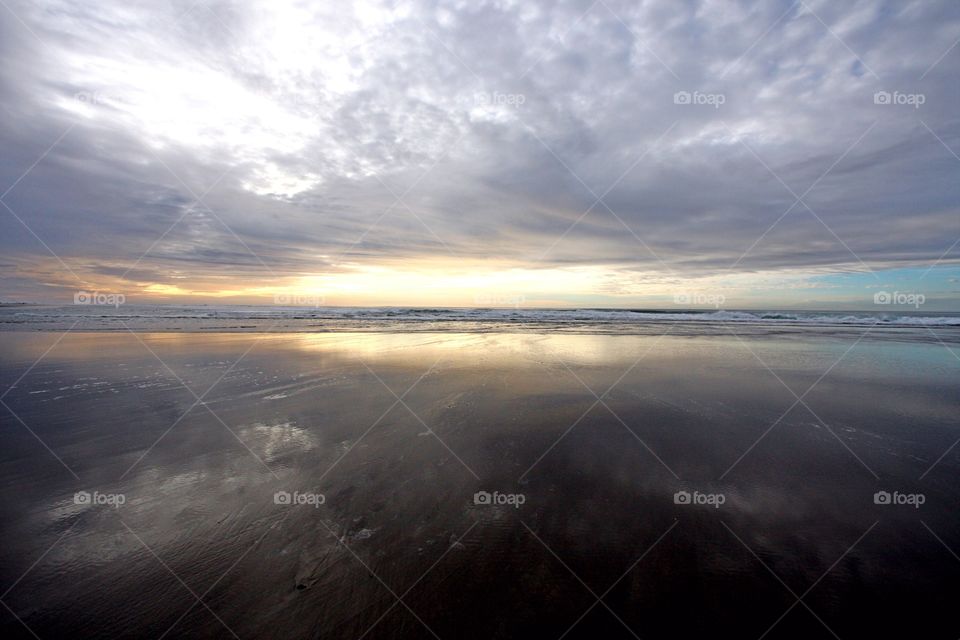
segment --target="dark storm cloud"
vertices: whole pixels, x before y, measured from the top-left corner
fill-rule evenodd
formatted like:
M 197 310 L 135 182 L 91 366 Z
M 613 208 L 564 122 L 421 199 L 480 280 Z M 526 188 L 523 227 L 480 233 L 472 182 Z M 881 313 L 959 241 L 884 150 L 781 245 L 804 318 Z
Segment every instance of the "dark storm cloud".
M 345 263 L 440 257 L 491 259 L 526 266 L 605 264 L 628 271 L 662 270 L 693 275 L 721 275 L 748 250 L 737 269 L 836 269 L 933 264 L 960 234 L 960 97 L 958 93 L 960 6 L 953 2 L 610 2 L 445 2 L 377 3 L 315 7 L 293 3 L 9 2 L 0 19 L 0 97 L 2 101 L 0 184 L 4 190 L 41 159 L 6 196 L 2 221 L 4 254 L 25 264 L 50 255 L 33 233 L 68 264 L 143 282 L 169 282 L 171 275 L 288 275 L 337 271 Z M 878 91 L 920 106 L 875 103 Z M 804 199 L 753 246 L 799 197 Z

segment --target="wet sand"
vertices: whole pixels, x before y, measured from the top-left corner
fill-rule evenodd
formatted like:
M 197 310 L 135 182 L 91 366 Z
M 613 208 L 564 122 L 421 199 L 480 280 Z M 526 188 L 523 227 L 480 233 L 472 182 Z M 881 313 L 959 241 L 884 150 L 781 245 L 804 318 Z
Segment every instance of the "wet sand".
M 68 333 L 0 332 L 4 397 L 0 459 L 0 577 L 5 591 L 0 616 L 6 637 L 443 638 L 704 637 L 956 637 L 960 631 L 954 612 L 960 568 L 960 501 L 959 393 L 960 360 L 939 342 L 812 335 L 690 336 L 474 333 L 196 334 Z M 922 495 L 923 504 L 875 504 L 878 490 L 897 497 Z

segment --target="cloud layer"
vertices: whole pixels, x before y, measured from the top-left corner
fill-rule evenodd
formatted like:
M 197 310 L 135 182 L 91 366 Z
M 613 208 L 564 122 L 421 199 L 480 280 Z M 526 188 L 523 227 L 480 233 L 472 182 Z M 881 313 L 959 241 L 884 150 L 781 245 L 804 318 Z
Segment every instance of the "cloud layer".
M 586 2 L 401 2 L 311 3 L 289 2 L 8 2 L 0 23 L 0 122 L 3 252 L 4 296 L 36 299 L 92 284 L 136 291 L 231 292 L 311 281 L 326 282 L 378 269 L 441 271 L 602 274 L 583 280 L 581 295 L 639 295 L 686 281 L 768 283 L 775 273 L 792 282 L 833 273 L 956 264 L 960 231 L 960 5 L 954 2 Z

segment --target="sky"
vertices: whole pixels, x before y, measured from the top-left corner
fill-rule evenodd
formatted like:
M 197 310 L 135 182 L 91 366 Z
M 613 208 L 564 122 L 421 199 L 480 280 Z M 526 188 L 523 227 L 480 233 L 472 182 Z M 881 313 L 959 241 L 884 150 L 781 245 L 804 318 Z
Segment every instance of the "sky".
M 876 294 L 911 294 L 931 310 L 960 310 L 960 4 L 954 0 L 882 1 L 461 1 L 254 2 L 1 0 L 0 22 L 0 300 L 69 303 L 90 292 L 122 294 L 127 303 L 221 303 L 423 306 L 665 307 L 721 304 L 731 308 L 874 308 Z

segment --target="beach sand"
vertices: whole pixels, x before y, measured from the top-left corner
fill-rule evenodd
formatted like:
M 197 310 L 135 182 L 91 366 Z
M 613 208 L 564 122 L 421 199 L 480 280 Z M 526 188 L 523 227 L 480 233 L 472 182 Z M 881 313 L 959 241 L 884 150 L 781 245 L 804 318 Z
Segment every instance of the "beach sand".
M 0 570 L 4 637 L 91 637 L 390 638 L 761 637 L 909 637 L 958 636 L 960 629 L 953 610 L 960 571 L 960 522 L 957 517 L 960 436 L 957 356 L 938 342 L 814 335 L 682 336 L 507 333 L 345 333 L 249 334 L 4 332 L 0 342 L 4 399 L 0 461 Z M 876 504 L 875 492 L 922 497 L 922 503 Z

